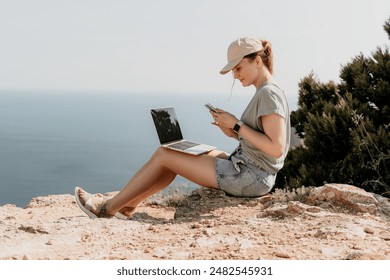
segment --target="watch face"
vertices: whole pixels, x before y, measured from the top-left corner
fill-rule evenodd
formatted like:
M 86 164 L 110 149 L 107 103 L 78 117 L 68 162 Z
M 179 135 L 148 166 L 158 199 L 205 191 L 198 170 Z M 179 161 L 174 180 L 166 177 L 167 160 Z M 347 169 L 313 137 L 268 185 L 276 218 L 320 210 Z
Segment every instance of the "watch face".
M 241 127 L 243 123 L 240 119 L 234 126 L 233 129 L 234 132 L 238 134 L 238 132 Z
M 238 133 L 238 129 L 239 130 L 241 126 L 237 123 L 237 125 L 236 123 L 233 129 L 234 132 L 237 133 Z

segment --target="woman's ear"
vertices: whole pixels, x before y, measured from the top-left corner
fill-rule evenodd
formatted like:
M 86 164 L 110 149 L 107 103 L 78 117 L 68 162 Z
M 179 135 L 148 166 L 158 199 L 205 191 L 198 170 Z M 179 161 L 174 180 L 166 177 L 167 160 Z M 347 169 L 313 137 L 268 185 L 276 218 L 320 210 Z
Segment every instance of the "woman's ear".
M 259 56 L 261 55 L 257 55 L 255 60 L 257 65 L 259 68 L 263 66 L 263 62 L 261 57 Z

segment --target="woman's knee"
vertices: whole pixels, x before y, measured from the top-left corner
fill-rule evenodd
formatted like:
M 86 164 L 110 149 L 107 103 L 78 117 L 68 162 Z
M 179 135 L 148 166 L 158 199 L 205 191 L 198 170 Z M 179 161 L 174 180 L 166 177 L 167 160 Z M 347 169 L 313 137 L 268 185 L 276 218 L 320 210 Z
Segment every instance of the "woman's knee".
M 154 153 L 152 156 L 151 160 L 156 160 L 162 162 L 163 162 L 170 157 L 170 152 L 172 152 L 172 151 L 168 149 L 163 147 L 159 147 Z

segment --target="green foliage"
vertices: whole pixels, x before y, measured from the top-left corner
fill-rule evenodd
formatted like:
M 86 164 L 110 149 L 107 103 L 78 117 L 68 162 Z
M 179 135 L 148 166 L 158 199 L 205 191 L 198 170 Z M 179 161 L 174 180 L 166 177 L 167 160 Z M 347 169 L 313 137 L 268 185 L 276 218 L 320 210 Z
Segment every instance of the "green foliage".
M 299 92 L 298 109 L 291 113 L 291 122 L 300 138 L 304 139 L 304 146 L 292 150 L 286 158 L 285 165 L 278 176 L 276 187 L 297 188 L 303 186 L 315 186 L 322 185 L 326 182 L 332 182 L 353 184 L 383 195 L 390 196 L 390 136 L 389 132 L 390 122 L 390 55 L 388 47 L 383 49 L 377 48 L 369 58 L 361 54 L 353 58 L 351 62 L 343 66 L 340 72 L 341 83 L 337 85 L 333 82 L 321 83 L 312 72 L 299 82 Z M 390 37 L 390 17 L 383 27 Z
M 354 142 L 353 149 L 350 155 L 346 160 L 356 164 L 360 167 L 359 172 L 355 176 L 362 182 L 362 186 L 377 193 L 383 193 L 390 197 L 390 172 L 390 153 L 389 124 L 376 127 L 370 119 L 361 115 L 355 113 L 353 117 L 355 124 L 355 129 L 351 130 L 351 136 Z
M 388 35 L 388 36 L 390 40 L 390 16 L 389 19 L 385 22 L 384 27 L 384 29 Z

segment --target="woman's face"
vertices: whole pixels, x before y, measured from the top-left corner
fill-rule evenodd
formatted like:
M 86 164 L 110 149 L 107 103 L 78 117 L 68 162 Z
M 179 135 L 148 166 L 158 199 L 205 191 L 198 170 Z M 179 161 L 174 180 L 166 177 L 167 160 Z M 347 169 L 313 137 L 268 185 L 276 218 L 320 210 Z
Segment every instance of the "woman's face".
M 240 63 L 232 69 L 232 70 L 234 74 L 234 78 L 240 80 L 240 81 L 244 87 L 250 86 L 251 85 L 255 85 L 256 87 L 257 82 L 259 79 L 259 72 L 261 68 L 259 66 L 259 59 L 261 62 L 261 60 L 258 56 L 255 60 L 251 61 L 247 58 L 242 59 Z

